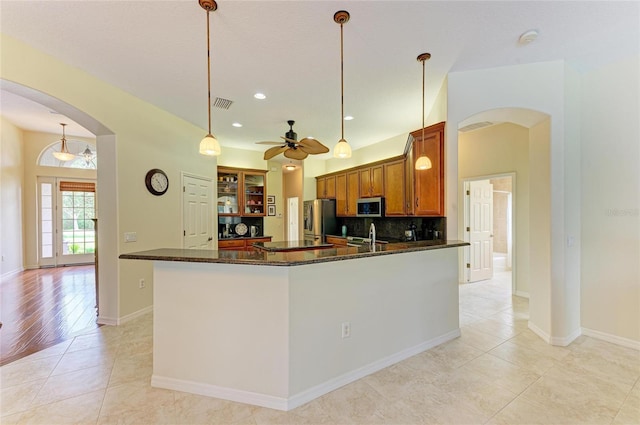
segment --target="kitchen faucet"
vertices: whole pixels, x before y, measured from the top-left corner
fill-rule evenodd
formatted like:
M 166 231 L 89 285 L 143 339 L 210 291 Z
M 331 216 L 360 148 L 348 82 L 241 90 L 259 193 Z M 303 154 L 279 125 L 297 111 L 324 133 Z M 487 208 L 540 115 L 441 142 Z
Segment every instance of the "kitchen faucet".
M 370 242 L 371 247 L 375 247 L 376 239 L 376 231 L 374 223 L 372 222 L 370 226 L 369 232 L 369 236 Z

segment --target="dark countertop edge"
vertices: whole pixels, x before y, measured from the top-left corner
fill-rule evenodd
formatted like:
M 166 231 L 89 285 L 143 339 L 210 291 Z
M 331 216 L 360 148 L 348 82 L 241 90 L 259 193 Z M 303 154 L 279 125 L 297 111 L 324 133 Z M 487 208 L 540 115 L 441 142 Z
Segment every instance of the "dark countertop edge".
M 118 259 L 179 262 L 228 264 L 245 265 L 282 266 L 286 267 L 329 262 L 340 261 L 370 257 L 381 255 L 389 255 L 438 249 L 453 248 L 468 246 L 468 242 L 453 240 L 441 244 L 433 245 L 422 245 L 375 252 L 361 251 L 354 253 L 336 254 L 335 256 L 327 257 L 317 257 L 300 260 L 281 258 L 283 259 L 245 258 L 218 258 L 191 256 L 181 256 L 162 254 L 162 251 L 200 252 L 203 250 L 171 249 L 169 248 L 121 254 Z M 281 252 L 276 254 L 286 255 L 289 252 Z M 265 251 L 259 254 L 271 254 Z M 242 252 L 240 251 L 226 251 L 226 253 L 231 252 Z M 209 252 L 221 252 L 212 250 Z
M 254 239 L 267 238 L 272 238 L 272 236 L 268 235 L 264 236 L 253 236 L 255 237 L 249 236 L 230 237 L 224 238 L 219 238 L 218 241 L 240 240 Z

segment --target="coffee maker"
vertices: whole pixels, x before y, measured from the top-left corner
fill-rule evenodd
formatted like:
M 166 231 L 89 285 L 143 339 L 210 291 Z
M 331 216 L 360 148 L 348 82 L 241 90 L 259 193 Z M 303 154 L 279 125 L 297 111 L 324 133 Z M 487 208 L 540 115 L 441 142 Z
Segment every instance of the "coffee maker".
M 411 222 L 405 231 L 405 241 L 416 241 L 417 239 L 417 226 L 412 222 Z

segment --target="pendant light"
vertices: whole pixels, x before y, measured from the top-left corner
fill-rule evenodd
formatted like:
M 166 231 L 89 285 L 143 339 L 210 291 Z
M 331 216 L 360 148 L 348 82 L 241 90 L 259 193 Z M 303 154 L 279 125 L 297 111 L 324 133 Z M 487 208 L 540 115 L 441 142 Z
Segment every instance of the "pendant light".
M 428 156 L 424 152 L 424 144 L 425 112 L 425 62 L 431 58 L 431 54 L 427 53 L 422 53 L 417 58 L 418 61 L 422 62 L 422 137 L 420 145 L 422 153 L 420 157 L 416 160 L 415 167 L 416 170 L 424 170 L 431 169 L 432 165 L 431 161 Z
M 61 150 L 58 152 L 53 152 L 53 156 L 57 159 L 64 162 L 72 160 L 75 158 L 75 155 L 69 152 L 67 147 L 65 135 L 65 126 L 68 124 L 62 123 L 59 124 L 62 126 L 62 129 Z
M 217 10 L 217 3 L 213 0 L 199 0 L 199 4 L 206 11 L 207 23 L 207 67 L 208 89 L 208 133 L 201 141 L 199 147 L 199 153 L 208 156 L 216 156 L 221 154 L 221 148 L 219 143 L 211 131 L 211 71 L 210 48 L 210 25 L 209 12 Z
M 93 157 L 93 153 L 90 149 L 88 144 L 85 149 L 81 154 L 87 165 L 92 161 Z
M 334 157 L 343 159 L 346 158 L 350 158 L 352 154 L 351 148 L 347 141 L 344 138 L 344 98 L 343 55 L 343 24 L 349 21 L 351 15 L 346 11 L 342 10 L 334 13 L 334 21 L 340 25 L 340 39 L 341 45 L 340 49 L 341 71 L 341 138 L 334 149 Z

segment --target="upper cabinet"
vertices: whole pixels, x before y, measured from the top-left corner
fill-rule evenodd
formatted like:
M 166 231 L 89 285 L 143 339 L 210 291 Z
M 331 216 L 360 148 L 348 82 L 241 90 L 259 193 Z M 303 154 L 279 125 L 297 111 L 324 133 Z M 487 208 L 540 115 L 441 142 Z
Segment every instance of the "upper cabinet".
M 218 209 L 219 216 L 266 216 L 266 205 L 266 171 L 218 167 L 218 199 L 217 203 Z
M 359 170 L 360 186 L 360 198 L 375 197 L 380 197 L 384 195 L 383 165 L 379 164 L 374 166 L 366 167 Z
M 317 186 L 316 191 L 316 195 L 318 199 L 336 199 L 336 175 L 330 175 L 332 176 L 318 177 L 316 179 L 316 184 Z
M 384 164 L 384 171 L 385 203 L 385 216 L 407 216 L 406 199 L 405 176 L 405 159 L 401 158 Z
M 445 123 L 442 122 L 425 128 L 423 137 L 422 129 L 412 132 L 409 136 L 404 155 L 316 177 L 318 198 L 336 198 L 336 215 L 342 217 L 356 216 L 357 198 L 378 197 L 385 197 L 385 216 L 431 216 L 444 217 L 444 137 Z M 415 162 L 421 155 L 426 155 L 431 159 L 432 167 L 426 170 L 415 170 Z
M 418 130 L 411 133 L 412 144 L 410 148 L 411 154 L 407 155 L 406 174 L 408 178 L 408 188 L 410 192 L 410 204 L 408 204 L 408 214 L 418 216 L 444 216 L 444 138 L 445 122 L 424 128 L 424 139 L 422 130 Z M 432 165 L 431 169 L 421 170 L 415 169 L 415 163 L 419 157 L 424 155 L 428 156 Z

